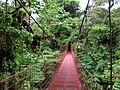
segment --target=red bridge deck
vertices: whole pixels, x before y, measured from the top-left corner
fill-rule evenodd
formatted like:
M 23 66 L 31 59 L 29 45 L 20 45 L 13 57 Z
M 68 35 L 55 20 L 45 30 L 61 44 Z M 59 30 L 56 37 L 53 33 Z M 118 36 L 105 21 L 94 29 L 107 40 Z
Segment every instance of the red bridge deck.
M 74 61 L 73 55 L 71 53 L 67 53 L 58 71 L 55 77 L 51 83 L 49 88 L 47 89 L 50 90 L 81 90 L 80 87 L 80 81 L 79 83 L 76 67 Z

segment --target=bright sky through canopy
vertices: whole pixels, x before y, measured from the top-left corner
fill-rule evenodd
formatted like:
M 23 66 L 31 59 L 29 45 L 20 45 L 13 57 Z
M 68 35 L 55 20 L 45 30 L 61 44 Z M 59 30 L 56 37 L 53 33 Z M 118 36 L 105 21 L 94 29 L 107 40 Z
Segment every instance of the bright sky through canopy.
M 88 0 L 80 0 L 80 6 L 82 10 L 85 10 L 86 6 L 87 6 Z M 89 6 L 90 5 L 92 5 L 92 0 L 90 0 Z
M 87 5 L 88 0 L 79 0 L 80 1 L 80 4 L 81 10 L 85 10 L 85 9 Z M 120 3 L 116 4 L 111 8 L 114 9 L 112 8 L 116 8 L 120 7 Z M 105 4 L 106 5 L 102 7 L 107 8 L 108 8 L 108 4 L 109 3 Z M 89 6 L 90 5 L 92 5 L 92 0 L 90 0 Z M 13 1 L 14 0 L 9 0 L 7 1 L 11 3 Z M 7 0 L 0 0 L 5 2 Z M 75 0 L 77 1 L 79 1 L 77 0 Z
M 80 0 L 80 6 L 82 10 L 85 10 L 86 6 L 87 6 L 88 0 Z M 115 9 L 119 7 L 120 7 L 120 3 L 116 4 L 113 4 L 115 5 L 111 8 L 114 9 L 115 7 Z M 109 6 L 107 2 L 104 7 L 103 5 L 104 8 L 109 8 L 107 7 Z M 90 5 L 92 5 L 92 0 L 90 0 L 89 6 Z

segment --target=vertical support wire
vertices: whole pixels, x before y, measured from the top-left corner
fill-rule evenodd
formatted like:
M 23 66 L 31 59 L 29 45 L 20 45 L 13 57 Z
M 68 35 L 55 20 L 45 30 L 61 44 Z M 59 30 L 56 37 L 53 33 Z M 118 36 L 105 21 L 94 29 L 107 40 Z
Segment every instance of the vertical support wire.
M 6 0 L 6 16 L 8 13 L 8 0 Z
M 15 6 L 17 6 L 17 1 L 15 0 Z
M 87 7 L 86 5 L 86 10 L 84 12 L 84 16 L 82 20 L 82 22 L 80 26 L 79 34 L 79 36 L 82 29 L 83 25 L 87 12 L 89 5 L 90 0 L 88 0 Z
M 113 57 L 112 52 L 112 30 L 111 25 L 112 27 L 111 22 L 111 7 L 112 7 L 114 3 L 111 5 L 111 0 L 107 0 L 109 1 L 109 22 L 110 34 L 110 90 L 112 90 L 113 87 L 112 82 L 112 61 Z M 112 1 L 113 1 L 114 0 L 112 0 Z
M 28 4 L 29 2 L 29 26 L 30 24 L 31 18 L 30 20 L 31 14 L 30 8 L 31 6 L 31 0 L 29 0 Z

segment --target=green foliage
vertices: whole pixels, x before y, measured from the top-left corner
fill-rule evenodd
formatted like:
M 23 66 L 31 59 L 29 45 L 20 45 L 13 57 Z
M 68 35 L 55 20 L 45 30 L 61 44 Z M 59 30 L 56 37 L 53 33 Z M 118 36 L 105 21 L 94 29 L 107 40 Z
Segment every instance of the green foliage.
M 2 58 L 0 57 L 1 60 L 3 60 L 2 64 L 4 64 L 2 68 L 4 69 L 5 73 L 1 72 L 0 71 L 0 76 L 2 76 L 0 80 L 9 76 L 34 64 L 39 63 L 40 63 L 40 65 L 30 71 L 29 71 L 23 74 L 27 75 L 27 73 L 35 74 L 35 71 L 38 75 L 34 78 L 29 77 L 28 79 L 23 82 L 25 90 L 29 90 L 31 84 L 30 79 L 32 80 L 32 83 L 38 83 L 44 80 L 44 72 L 43 74 L 44 62 L 46 62 L 49 66 L 49 63 L 54 62 L 58 62 L 59 58 L 57 57 L 51 59 L 52 56 L 55 56 L 60 53 L 57 49 L 55 50 L 50 49 L 51 38 L 57 40 L 58 44 L 59 47 L 64 44 L 69 40 L 70 40 L 74 43 L 77 48 L 78 45 L 77 55 L 80 59 L 85 65 L 88 70 L 95 78 L 98 83 L 102 85 L 105 90 L 109 88 L 109 77 L 110 69 L 109 71 L 110 66 L 109 57 L 109 45 L 110 37 L 108 21 L 107 14 L 107 10 L 103 8 L 99 7 L 96 6 L 100 5 L 99 6 L 103 5 L 106 1 L 107 0 L 97 0 L 91 10 L 88 10 L 88 13 L 90 13 L 90 16 L 87 16 L 87 18 L 83 27 L 83 29 L 80 33 L 81 37 L 82 35 L 81 41 L 78 41 L 78 37 L 80 24 L 82 19 L 82 13 L 79 9 L 80 8 L 77 1 L 73 0 L 64 0 L 64 2 L 61 0 L 43 0 L 43 2 L 39 2 L 38 0 L 31 0 L 31 5 L 32 13 L 37 14 L 36 20 L 40 25 L 44 31 L 48 34 L 48 36 L 44 34 L 40 28 L 32 21 L 31 22 L 31 26 L 33 33 L 31 33 L 24 27 L 22 25 L 18 20 L 17 17 L 13 17 L 13 14 L 8 14 L 15 10 L 19 5 L 15 7 L 13 6 L 15 5 L 9 5 L 8 7 L 8 11 L 9 11 L 6 15 L 6 8 L 4 3 L 0 7 L 0 49 L 4 54 L 0 53 L 0 56 L 4 55 L 3 56 Z M 113 88 L 114 90 L 118 90 L 120 85 L 120 79 L 114 77 L 118 77 L 120 74 L 120 39 L 120 8 L 111 11 L 113 36 L 113 85 L 114 83 Z M 66 12 L 64 8 L 66 3 L 67 4 L 68 4 L 78 8 L 74 13 Z M 32 50 L 31 45 L 35 43 L 33 43 L 33 38 L 35 35 L 39 36 L 41 40 L 37 40 L 40 41 L 39 45 L 35 46 L 34 50 Z M 22 18 L 24 20 L 28 20 L 28 18 L 27 14 L 23 8 L 21 8 L 18 12 L 22 11 L 23 16 L 27 16 Z M 28 2 L 25 6 L 26 9 L 29 10 Z M 20 77 L 16 77 L 16 80 L 19 80 Z M 34 90 L 37 90 L 37 88 L 34 88 Z M 85 39 L 88 38 L 88 40 Z
M 92 75 L 96 77 L 97 82 L 103 86 L 103 89 L 107 89 L 111 86 L 109 85 L 110 75 L 110 32 L 108 24 L 108 18 L 106 17 L 107 13 L 103 12 L 107 10 L 104 9 L 99 7 L 100 8 L 94 8 L 94 13 L 92 13 L 90 17 L 87 17 L 87 19 L 91 21 L 88 21 L 93 23 L 84 23 L 89 25 L 88 26 L 91 28 L 85 28 L 87 25 L 84 25 L 83 31 L 81 32 L 82 38 L 80 45 L 81 46 L 80 49 L 81 49 L 78 54 L 82 61 L 86 66 L 88 70 L 92 73 Z M 120 74 L 119 73 L 120 67 L 119 69 L 120 55 L 119 46 L 119 42 L 120 40 L 118 39 L 120 34 L 119 31 L 119 20 L 120 20 L 117 12 L 120 12 L 118 7 L 118 9 L 112 10 L 111 13 L 112 21 L 113 39 L 112 37 L 113 43 L 113 90 L 115 90 L 119 89 L 120 79 L 118 78 Z M 88 38 L 88 41 L 85 39 Z M 86 44 L 87 43 L 89 44 Z

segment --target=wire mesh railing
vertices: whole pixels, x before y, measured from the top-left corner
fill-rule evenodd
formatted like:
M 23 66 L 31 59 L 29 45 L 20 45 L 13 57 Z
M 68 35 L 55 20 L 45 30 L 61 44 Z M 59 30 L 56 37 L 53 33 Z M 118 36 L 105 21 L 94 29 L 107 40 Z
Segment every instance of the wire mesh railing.
M 29 77 L 30 79 L 33 75 L 34 76 L 33 68 L 34 70 L 37 66 L 38 68 L 38 65 L 42 66 L 40 64 L 42 63 L 37 63 L 39 64 L 35 64 L 29 67 L 24 69 L 24 70 L 17 72 L 14 74 L 0 81 L 0 85 L 1 87 L 2 85 L 1 90 L 13 90 L 11 89 L 16 90 L 22 87 L 23 87 L 25 79 L 27 82 Z
M 92 78 L 92 76 L 89 72 L 85 67 L 84 64 L 83 65 L 79 59 L 77 59 L 76 62 L 78 68 L 78 72 L 79 78 L 81 85 L 80 83 L 81 90 L 102 90 L 102 86 L 98 84 L 94 78 L 93 76 Z
M 52 80 L 60 65 L 59 60 L 57 62 L 57 60 L 55 61 L 51 60 L 48 62 L 44 62 L 38 63 L 28 67 L 29 68 L 26 68 L 23 70 L 15 73 L 15 74 L 8 77 L 2 80 L 0 80 L 0 90 L 39 90 L 37 89 L 42 90 L 46 90 Z

